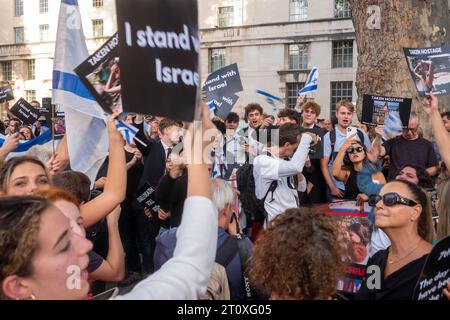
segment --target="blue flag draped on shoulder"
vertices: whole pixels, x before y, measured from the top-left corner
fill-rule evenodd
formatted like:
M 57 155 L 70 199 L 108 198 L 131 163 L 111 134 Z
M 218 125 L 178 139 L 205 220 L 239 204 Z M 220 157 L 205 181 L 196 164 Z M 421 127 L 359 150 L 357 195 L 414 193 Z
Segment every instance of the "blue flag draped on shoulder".
M 301 96 L 305 96 L 307 93 L 312 92 L 317 90 L 318 86 L 318 80 L 319 74 L 318 69 L 317 67 L 313 67 L 308 77 L 304 87 L 297 92 Z
M 53 75 L 53 103 L 62 108 L 66 115 L 66 136 L 71 168 L 76 171 L 80 171 L 88 175 L 93 183 L 97 173 L 108 153 L 108 137 L 102 109 L 97 103 L 74 72 L 75 68 L 89 56 L 81 23 L 81 17 L 77 0 L 61 0 L 55 52 Z

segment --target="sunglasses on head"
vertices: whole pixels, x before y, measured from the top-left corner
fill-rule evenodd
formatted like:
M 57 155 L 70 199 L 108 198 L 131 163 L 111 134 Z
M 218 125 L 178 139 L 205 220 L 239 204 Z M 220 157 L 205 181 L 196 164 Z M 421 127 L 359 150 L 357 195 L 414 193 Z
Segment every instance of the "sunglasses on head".
M 418 204 L 414 201 L 407 198 L 403 197 L 396 193 L 388 193 L 382 196 L 378 195 L 373 195 L 369 196 L 368 204 L 372 207 L 375 207 L 378 202 L 382 200 L 384 205 L 389 206 L 387 207 L 393 206 L 397 204 L 400 204 L 412 207 Z
M 363 147 L 350 147 L 345 151 L 349 154 L 356 153 L 354 152 L 358 153 L 361 153 L 364 149 Z

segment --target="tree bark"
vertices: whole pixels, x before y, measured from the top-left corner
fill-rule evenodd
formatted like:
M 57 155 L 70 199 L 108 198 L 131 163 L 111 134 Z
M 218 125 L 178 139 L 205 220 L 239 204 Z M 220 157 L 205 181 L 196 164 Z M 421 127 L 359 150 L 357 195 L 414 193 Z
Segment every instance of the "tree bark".
M 359 119 L 361 115 L 363 94 L 367 94 L 409 98 L 413 98 L 413 105 L 412 110 L 422 115 L 421 104 L 417 91 L 410 75 L 403 51 L 404 47 L 416 48 L 436 46 L 449 43 L 450 22 L 448 0 L 443 0 L 350 0 L 352 15 L 355 31 L 358 50 L 358 66 L 356 80 L 356 85 L 358 94 L 357 109 Z M 371 26 L 373 11 L 368 9 L 372 5 L 379 6 L 381 14 L 381 23 L 379 29 L 367 27 Z M 450 97 L 440 97 L 440 110 L 449 109 Z M 429 138 L 431 134 L 430 125 L 427 118 L 422 124 L 424 136 Z

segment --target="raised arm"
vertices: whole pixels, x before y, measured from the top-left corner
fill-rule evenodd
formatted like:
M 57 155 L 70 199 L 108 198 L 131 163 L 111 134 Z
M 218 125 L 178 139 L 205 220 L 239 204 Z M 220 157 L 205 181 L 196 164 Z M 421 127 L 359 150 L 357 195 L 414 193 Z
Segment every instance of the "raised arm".
M 11 135 L 6 138 L 4 143 L 3 144 L 0 148 L 0 166 L 5 160 L 8 154 L 16 149 L 19 143 L 20 139 L 20 133 L 16 133 Z
M 113 211 L 125 199 L 127 180 L 127 174 L 124 145 L 124 141 L 120 133 L 118 132 L 113 118 L 108 120 L 109 148 L 109 163 L 106 180 L 103 193 L 94 199 L 82 205 L 80 209 L 83 218 L 85 222 L 86 228 L 90 227 Z
M 353 136 L 350 138 L 346 139 L 339 150 L 339 151 L 333 163 L 332 169 L 332 173 L 335 178 L 337 180 L 345 182 L 348 178 L 349 174 L 348 170 L 342 168 L 342 167 L 346 153 L 346 150 L 351 146 L 353 141 L 355 141 Z
M 106 258 L 97 270 L 90 274 L 90 279 L 111 282 L 118 282 L 122 280 L 125 274 L 125 260 L 124 251 L 119 231 L 119 220 L 121 209 L 119 205 L 106 217 L 108 228 L 108 254 Z
M 438 105 L 438 98 L 434 94 L 430 93 L 429 98 L 425 98 L 423 101 L 423 109 L 428 116 L 430 117 L 434 135 L 443 160 L 447 167 L 450 168 L 450 135 L 447 131 L 445 127 L 441 116 L 439 112 Z
M 177 232 L 177 242 L 173 258 L 169 259 L 159 270 L 140 283 L 128 294 L 114 298 L 117 299 L 152 299 L 175 300 L 188 300 L 197 299 L 199 295 L 205 292 L 210 276 L 216 253 L 218 214 L 216 209 L 210 199 L 210 181 L 206 163 L 196 164 L 190 163 L 188 167 L 188 197 L 185 202 L 182 222 Z M 209 111 L 206 105 L 203 110 L 203 130 L 214 127 L 209 118 Z M 194 150 L 194 154 L 201 156 L 202 150 Z M 195 132 L 194 138 L 201 133 Z M 190 159 L 197 159 L 193 155 Z

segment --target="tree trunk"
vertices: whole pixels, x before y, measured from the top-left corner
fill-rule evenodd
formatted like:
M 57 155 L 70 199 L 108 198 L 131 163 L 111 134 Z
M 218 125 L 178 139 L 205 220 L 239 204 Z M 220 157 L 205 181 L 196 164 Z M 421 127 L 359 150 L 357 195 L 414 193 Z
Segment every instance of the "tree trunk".
M 409 98 L 413 98 L 413 105 L 412 110 L 421 114 L 421 105 L 417 91 L 410 75 L 403 51 L 404 47 L 414 48 L 436 46 L 449 43 L 450 22 L 448 0 L 442 0 L 354 0 L 349 0 L 354 24 L 358 49 L 358 66 L 356 80 L 356 84 L 358 95 L 357 109 L 359 119 L 361 115 L 363 94 L 367 94 Z M 440 97 L 440 110 L 449 109 L 450 96 Z M 422 121 L 422 127 L 425 137 L 431 138 L 431 131 L 429 121 Z M 372 6 L 379 6 L 379 19 L 375 19 L 377 8 Z M 375 25 L 378 20 L 379 26 Z

